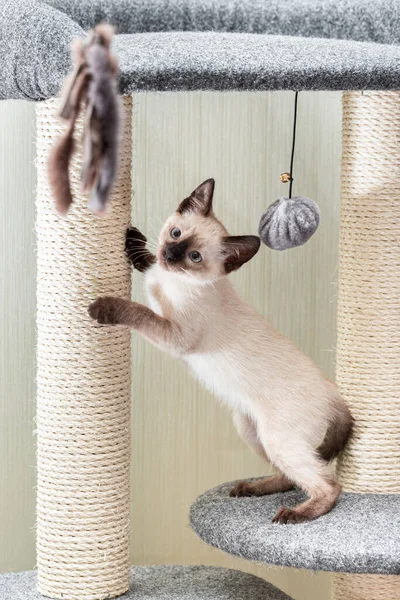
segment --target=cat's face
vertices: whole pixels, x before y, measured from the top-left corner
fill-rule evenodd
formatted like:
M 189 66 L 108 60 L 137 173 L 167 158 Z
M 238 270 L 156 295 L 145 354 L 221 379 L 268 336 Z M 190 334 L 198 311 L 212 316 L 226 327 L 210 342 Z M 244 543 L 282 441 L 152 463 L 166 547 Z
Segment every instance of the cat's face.
M 181 202 L 175 214 L 168 219 L 161 230 L 157 255 L 158 263 L 165 269 L 186 278 L 194 283 L 205 283 L 213 281 L 238 268 L 253 257 L 259 249 L 260 241 L 257 236 L 229 236 L 224 226 L 214 215 L 212 209 L 212 202 L 214 187 L 214 180 L 210 179 L 203 183 L 187 198 Z

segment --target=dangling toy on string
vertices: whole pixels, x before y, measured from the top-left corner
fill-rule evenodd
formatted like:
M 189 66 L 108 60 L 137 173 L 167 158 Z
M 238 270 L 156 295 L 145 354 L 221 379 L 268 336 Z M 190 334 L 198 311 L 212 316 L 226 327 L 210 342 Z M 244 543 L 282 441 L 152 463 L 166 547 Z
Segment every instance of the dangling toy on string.
M 280 251 L 304 245 L 314 233 L 318 227 L 320 219 L 320 209 L 314 200 L 301 196 L 292 196 L 293 170 L 296 132 L 297 114 L 298 92 L 295 92 L 293 133 L 290 172 L 281 173 L 280 179 L 284 183 L 289 182 L 289 197 L 282 197 L 273 203 L 261 217 L 259 225 L 259 234 L 262 242 L 272 249 Z

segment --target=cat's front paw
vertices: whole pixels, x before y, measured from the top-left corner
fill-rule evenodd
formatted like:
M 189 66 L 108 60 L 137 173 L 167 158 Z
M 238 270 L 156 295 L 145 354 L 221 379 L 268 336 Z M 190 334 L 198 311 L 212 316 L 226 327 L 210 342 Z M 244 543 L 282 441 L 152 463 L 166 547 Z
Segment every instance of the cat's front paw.
M 131 227 L 126 230 L 125 249 L 127 257 L 135 269 L 143 273 L 154 264 L 156 260 L 146 247 L 147 239 L 136 227 Z
M 130 227 L 126 230 L 125 243 L 125 251 L 130 261 L 134 263 L 134 258 L 140 251 L 145 249 L 147 241 L 147 238 L 135 227 Z
M 123 311 L 125 306 L 125 302 L 124 299 L 105 296 L 104 297 L 100 297 L 90 304 L 88 308 L 88 312 L 91 318 L 95 320 L 100 324 L 114 325 L 121 323 Z

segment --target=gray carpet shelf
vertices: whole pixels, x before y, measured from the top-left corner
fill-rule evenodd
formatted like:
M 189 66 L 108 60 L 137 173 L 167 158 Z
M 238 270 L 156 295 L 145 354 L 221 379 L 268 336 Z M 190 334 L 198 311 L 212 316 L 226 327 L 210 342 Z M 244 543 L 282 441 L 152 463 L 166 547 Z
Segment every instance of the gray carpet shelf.
M 321 571 L 396 575 L 400 573 L 400 495 L 390 494 L 362 494 L 344 493 L 336 507 L 328 514 L 312 522 L 293 525 L 274 524 L 270 521 L 281 506 L 293 506 L 304 498 L 303 492 L 295 491 L 261 497 L 229 498 L 229 491 L 235 482 L 231 482 L 217 487 L 201 495 L 191 508 L 191 526 L 203 541 L 230 554 L 261 563 Z
M 230 90 L 333 90 L 398 88 L 397 67 L 400 63 L 400 47 L 343 40 L 317 39 L 238 33 L 204 32 L 168 32 L 116 36 L 114 47 L 120 63 L 120 93 L 129 94 L 138 91 L 201 90 L 223 91 Z
M 287 600 L 291 598 L 261 578 L 234 570 L 215 567 L 197 566 L 151 566 L 149 567 L 136 567 L 131 570 L 131 588 L 130 592 L 119 597 L 120 600 Z M 25 572 L 0 575 L 0 600 L 45 600 L 43 596 L 36 591 L 37 579 L 36 571 Z
M 396 0 L 369 2 L 362 0 L 322 0 L 318 3 L 301 0 L 286 0 L 285 4 L 255 0 L 122 0 L 9 0 L 3 3 L 0 13 L 0 37 L 3 41 L 3 50 L 0 56 L 0 98 L 23 98 L 31 100 L 43 100 L 57 95 L 71 66 L 70 45 L 74 38 L 86 36 L 86 31 L 100 21 L 108 21 L 117 26 L 114 49 L 120 64 L 120 92 L 127 95 L 137 91 L 154 90 L 331 90 L 398 89 L 398 70 L 400 62 L 400 10 Z

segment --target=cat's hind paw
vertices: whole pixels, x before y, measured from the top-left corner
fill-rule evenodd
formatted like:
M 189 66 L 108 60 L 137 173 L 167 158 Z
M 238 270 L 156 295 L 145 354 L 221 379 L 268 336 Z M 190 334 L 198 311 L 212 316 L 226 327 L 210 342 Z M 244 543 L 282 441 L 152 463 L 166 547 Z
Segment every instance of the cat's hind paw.
M 244 481 L 240 481 L 230 490 L 229 495 L 231 497 L 247 497 L 255 495 L 253 488 L 252 490 L 251 482 Z
M 293 524 L 298 523 L 305 522 L 309 520 L 306 516 L 299 511 L 293 509 L 282 507 L 276 514 L 272 520 L 273 523 L 288 524 Z

